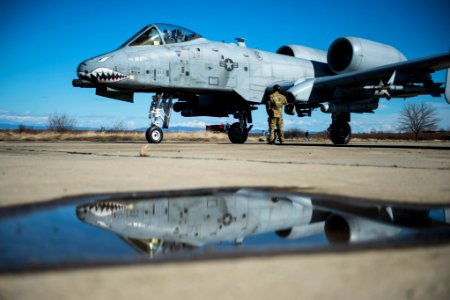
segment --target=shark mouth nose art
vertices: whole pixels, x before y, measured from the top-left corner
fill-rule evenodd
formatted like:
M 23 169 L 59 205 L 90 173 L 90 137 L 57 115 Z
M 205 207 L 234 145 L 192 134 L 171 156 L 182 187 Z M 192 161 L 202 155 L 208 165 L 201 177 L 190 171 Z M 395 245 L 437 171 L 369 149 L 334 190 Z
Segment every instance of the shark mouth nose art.
M 80 79 L 84 79 L 92 81 L 96 81 L 100 83 L 108 83 L 120 81 L 128 77 L 127 76 L 127 75 L 121 73 L 107 68 L 98 68 L 90 72 L 79 72 L 78 75 Z
M 86 205 L 85 205 L 78 208 L 77 211 L 79 213 L 90 213 L 96 216 L 103 217 L 107 216 L 122 210 L 126 209 L 127 207 L 126 205 L 114 202 L 102 202 L 94 204 Z

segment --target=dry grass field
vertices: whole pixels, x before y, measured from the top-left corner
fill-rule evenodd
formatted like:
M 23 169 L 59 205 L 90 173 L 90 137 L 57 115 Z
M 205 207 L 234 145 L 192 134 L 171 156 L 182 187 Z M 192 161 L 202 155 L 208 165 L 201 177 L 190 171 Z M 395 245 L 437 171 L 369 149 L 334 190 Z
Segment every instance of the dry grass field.
M 2 130 L 0 133 L 0 141 L 79 141 L 100 142 L 129 141 L 145 142 L 145 132 L 137 131 L 75 131 L 57 132 L 45 130 L 29 130 L 20 132 L 13 130 Z M 224 141 L 228 141 L 228 137 L 226 133 L 198 132 L 164 132 L 164 141 L 178 141 L 217 142 Z M 258 136 L 250 136 L 248 140 L 254 142 L 258 140 Z
M 107 130 L 99 131 L 91 130 L 87 131 L 77 130 L 71 130 L 63 132 L 59 132 L 47 130 L 30 130 L 0 130 L 0 141 L 78 141 L 101 142 L 134 142 L 146 142 L 145 137 L 145 133 L 141 131 L 117 131 Z M 174 132 L 164 131 L 164 141 L 183 142 L 225 142 L 229 141 L 227 133 L 220 133 L 204 131 L 186 132 Z M 370 142 L 379 141 L 414 141 L 414 135 L 407 133 L 358 133 L 352 135 L 352 141 L 366 141 Z M 436 133 L 423 133 L 420 139 L 426 141 L 446 141 L 450 140 L 450 132 L 438 132 Z M 296 142 L 304 140 L 304 132 L 297 130 L 289 130 L 285 132 L 285 137 L 287 141 Z M 314 142 L 330 142 L 326 132 L 321 133 L 310 134 L 310 140 Z M 249 133 L 248 142 L 266 142 L 265 137 L 260 133 Z

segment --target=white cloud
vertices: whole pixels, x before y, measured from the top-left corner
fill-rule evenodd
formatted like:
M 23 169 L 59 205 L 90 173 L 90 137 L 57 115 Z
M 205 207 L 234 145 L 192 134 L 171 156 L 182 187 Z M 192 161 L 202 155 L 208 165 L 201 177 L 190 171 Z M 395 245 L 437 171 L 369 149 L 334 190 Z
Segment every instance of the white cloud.
M 15 115 L 13 114 L 4 113 L 0 114 L 0 123 L 24 124 L 31 125 L 46 125 L 48 122 L 48 116 L 43 116 L 21 115 Z
M 437 115 L 440 120 L 439 124 L 439 128 L 448 129 L 450 128 L 450 106 L 448 103 L 444 102 L 432 102 L 434 103 L 430 103 L 432 107 L 436 109 Z
M 121 123 L 125 129 L 131 130 L 139 128 L 149 127 L 150 124 L 148 119 L 143 118 L 123 117 L 113 118 L 109 116 L 79 116 L 75 118 L 77 121 L 77 127 L 98 128 L 110 128 L 117 124 Z
M 207 124 L 206 122 L 194 119 L 190 120 L 184 121 L 175 121 L 171 123 L 171 126 L 174 127 L 182 126 L 184 127 L 203 128 L 205 128 Z M 213 124 L 217 124 L 216 123 L 220 124 L 220 122 L 217 122 Z
M 387 110 L 385 109 L 390 109 L 392 108 L 388 105 L 380 101 L 379 104 L 378 108 L 377 109 L 378 111 Z
M 449 104 L 445 102 L 441 102 L 437 103 L 438 102 L 433 102 L 431 103 L 427 103 L 429 104 L 440 114 L 446 117 L 446 118 L 450 118 L 450 106 Z
M 352 118 L 351 123 L 353 133 L 354 132 L 367 132 L 376 131 L 393 132 L 397 131 L 398 123 L 398 114 L 393 113 L 389 114 L 380 114 L 374 113 L 376 114 L 352 114 Z
M 136 128 L 136 120 L 128 120 L 126 124 L 126 127 L 129 128 Z

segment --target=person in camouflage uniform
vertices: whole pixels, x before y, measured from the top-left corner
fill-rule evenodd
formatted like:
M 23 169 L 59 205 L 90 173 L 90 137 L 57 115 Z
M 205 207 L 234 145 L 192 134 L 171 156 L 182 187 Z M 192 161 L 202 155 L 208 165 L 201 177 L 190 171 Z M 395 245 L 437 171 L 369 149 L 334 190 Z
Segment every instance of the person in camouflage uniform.
M 273 88 L 273 92 L 270 96 L 270 100 L 266 104 L 266 110 L 268 114 L 269 136 L 268 141 L 267 139 L 268 144 L 273 144 L 275 140 L 274 131 L 277 126 L 277 130 L 278 138 L 281 144 L 284 143 L 283 122 L 283 115 L 282 111 L 283 105 L 287 105 L 287 98 L 280 93 L 280 86 L 276 84 Z

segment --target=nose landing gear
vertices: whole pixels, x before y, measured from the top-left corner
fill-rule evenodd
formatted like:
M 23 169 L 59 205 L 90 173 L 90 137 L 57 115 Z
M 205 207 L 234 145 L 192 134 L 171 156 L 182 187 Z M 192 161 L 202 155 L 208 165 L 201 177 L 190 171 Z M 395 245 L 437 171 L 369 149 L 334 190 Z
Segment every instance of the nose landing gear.
M 152 100 L 149 111 L 149 117 L 151 121 L 151 126 L 147 129 L 146 134 L 146 138 L 149 143 L 160 143 L 163 139 L 163 132 L 161 128 L 160 122 L 162 121 L 162 128 L 169 128 L 170 119 L 172 108 L 172 96 L 167 94 L 157 94 L 152 97 Z

